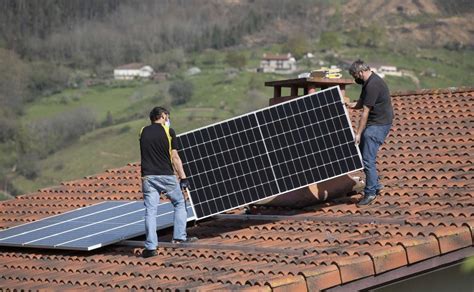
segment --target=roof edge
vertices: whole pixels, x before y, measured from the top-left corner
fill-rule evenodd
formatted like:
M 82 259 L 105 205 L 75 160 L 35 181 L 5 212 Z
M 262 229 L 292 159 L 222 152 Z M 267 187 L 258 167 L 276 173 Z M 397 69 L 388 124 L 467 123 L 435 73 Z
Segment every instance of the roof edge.
M 469 246 L 455 251 L 440 255 L 420 262 L 405 266 L 377 275 L 357 280 L 338 286 L 337 286 L 324 290 L 328 292 L 341 292 L 358 291 L 368 289 L 375 289 L 404 279 L 408 279 L 416 275 L 426 273 L 458 263 L 467 258 L 474 255 L 474 246 Z

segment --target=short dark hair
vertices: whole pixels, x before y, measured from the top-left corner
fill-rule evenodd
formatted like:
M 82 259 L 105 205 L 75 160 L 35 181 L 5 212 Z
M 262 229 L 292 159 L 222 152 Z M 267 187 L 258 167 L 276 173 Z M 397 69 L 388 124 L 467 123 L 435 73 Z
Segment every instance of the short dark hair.
M 367 71 L 370 70 L 370 67 L 360 59 L 354 61 L 350 67 L 349 69 L 349 73 L 353 76 L 358 73 L 363 71 Z
M 149 115 L 150 120 L 152 123 L 161 118 L 161 115 L 164 113 L 168 115 L 169 115 L 169 111 L 166 108 L 162 107 L 154 107 L 151 111 Z

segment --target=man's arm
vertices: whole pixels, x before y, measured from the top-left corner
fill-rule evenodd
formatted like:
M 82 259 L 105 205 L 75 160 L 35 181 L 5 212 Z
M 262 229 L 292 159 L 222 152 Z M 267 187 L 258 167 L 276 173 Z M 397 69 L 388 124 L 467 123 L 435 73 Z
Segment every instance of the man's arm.
M 366 127 L 369 114 L 371 107 L 364 105 L 363 108 L 363 112 L 362 112 L 358 127 L 356 134 L 355 141 L 355 142 L 357 146 L 360 142 L 362 133 Z
M 182 163 L 182 162 L 179 155 L 177 150 L 175 149 L 173 149 L 171 153 L 172 162 L 173 166 L 177 173 L 180 179 L 185 179 L 186 177 Z
M 180 187 L 183 191 L 182 193 L 183 195 L 185 200 L 188 200 L 189 192 L 188 194 L 189 183 L 186 177 L 182 163 L 182 162 L 179 155 L 177 150 L 176 149 L 172 149 L 171 156 L 173 166 L 176 171 L 178 175 L 180 180 L 179 185 L 180 183 Z

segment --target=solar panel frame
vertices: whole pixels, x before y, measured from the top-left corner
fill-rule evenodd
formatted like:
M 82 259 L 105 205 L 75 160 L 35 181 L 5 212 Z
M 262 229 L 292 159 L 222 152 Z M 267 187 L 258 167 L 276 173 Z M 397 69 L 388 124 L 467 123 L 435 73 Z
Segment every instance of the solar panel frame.
M 343 104 L 343 98 L 339 87 L 337 86 L 296 98 L 258 110 L 186 132 L 177 136 L 181 146 L 179 152 L 183 160 L 183 165 L 192 183 L 193 191 L 189 197 L 197 221 L 224 212 L 302 188 L 312 184 L 321 182 L 363 169 L 360 150 L 354 143 L 354 134 L 348 114 L 348 110 Z M 292 125 L 288 119 L 293 116 L 297 116 L 294 121 L 299 139 L 318 140 L 316 145 L 329 143 L 331 151 L 320 152 L 314 160 L 321 161 L 330 167 L 326 169 L 320 167 L 317 171 L 325 173 L 327 177 L 318 180 L 310 179 L 304 170 L 311 166 L 304 156 L 298 155 L 313 147 L 309 145 L 294 145 L 295 137 L 291 136 Z M 203 209 L 198 210 L 195 197 L 202 185 L 208 185 L 210 180 L 207 174 L 197 180 L 194 173 L 211 173 L 213 177 L 219 178 L 220 174 L 216 169 L 223 168 L 222 164 L 216 161 L 224 161 L 228 177 L 235 179 L 235 175 L 245 173 L 244 178 L 236 182 L 243 196 L 234 198 L 231 194 L 237 194 L 235 185 L 229 184 L 222 186 L 220 191 L 217 187 L 208 187 L 208 192 L 204 193 L 205 199 L 198 203 L 207 202 L 209 212 L 205 215 Z M 284 156 L 291 156 L 295 153 L 294 160 L 299 163 L 290 162 L 288 172 L 302 173 L 303 177 L 295 176 L 301 185 L 287 188 L 289 179 L 284 180 L 285 186 L 281 181 L 281 173 L 284 179 L 289 176 L 286 169 L 275 170 L 275 148 L 281 148 L 281 143 L 286 143 L 290 147 L 283 147 L 279 153 Z M 312 135 L 305 130 L 306 125 L 301 113 L 294 115 L 295 110 L 300 110 L 303 104 L 306 108 L 308 113 L 313 110 L 324 117 L 324 124 L 318 125 L 319 130 L 313 131 Z M 260 159 L 264 167 L 266 178 L 275 178 L 262 185 L 254 184 L 250 189 L 257 193 L 252 195 L 248 188 L 250 180 L 261 179 L 260 176 L 251 176 L 255 167 L 242 162 L 249 160 L 255 164 L 255 157 Z M 198 156 L 204 153 L 206 158 L 215 156 L 216 162 L 198 160 L 192 151 L 186 149 L 189 147 L 197 147 Z M 345 156 L 357 157 L 357 161 L 352 159 L 351 165 L 340 166 L 340 160 L 335 159 L 341 154 Z M 320 103 L 319 98 L 311 99 L 307 97 L 322 95 L 326 99 L 326 92 L 330 92 L 329 101 L 325 99 L 326 105 L 319 104 L 315 107 L 312 102 Z M 256 144 L 257 149 L 245 147 L 252 137 L 257 137 L 256 130 L 260 136 L 260 140 L 249 144 Z M 306 118 L 314 124 L 320 122 L 315 115 L 306 114 Z M 275 137 L 281 136 L 276 126 L 283 128 L 284 135 L 285 141 Z M 235 151 L 235 157 L 229 157 L 223 154 L 230 149 Z M 329 132 L 329 140 L 325 140 L 320 136 L 324 132 Z M 225 192 L 226 195 L 214 197 L 213 192 Z M 266 126 L 261 124 L 262 119 L 275 127 Z M 268 168 L 263 157 L 268 158 L 270 165 Z M 265 141 L 271 138 L 276 147 Z M 197 143 L 204 140 L 204 136 L 210 139 L 205 143 Z M 246 152 L 255 155 L 250 158 L 246 157 Z M 338 117 L 339 125 L 336 125 L 334 115 Z M 335 108 L 330 108 L 328 104 L 335 104 Z M 345 143 L 334 143 L 333 139 Z M 331 94 L 337 89 L 337 96 Z M 274 117 L 282 118 L 275 121 Z M 241 143 L 235 143 L 235 138 Z M 268 192 L 272 195 L 265 196 Z M 270 183 L 274 181 L 276 186 Z M 307 183 L 302 184 L 300 180 Z M 342 116 L 346 117 L 341 121 Z M 288 113 L 293 114 L 288 117 Z M 249 200 L 249 196 L 254 200 Z

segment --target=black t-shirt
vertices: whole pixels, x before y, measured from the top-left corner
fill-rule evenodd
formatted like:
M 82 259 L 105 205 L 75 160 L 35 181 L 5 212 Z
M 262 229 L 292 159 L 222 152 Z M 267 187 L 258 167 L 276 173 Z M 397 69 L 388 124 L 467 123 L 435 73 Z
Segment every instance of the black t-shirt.
M 382 78 L 376 74 L 372 72 L 372 73 L 368 80 L 363 85 L 360 97 L 362 101 L 363 105 L 371 107 L 368 118 L 367 125 L 387 125 L 392 123 L 394 114 L 392 106 L 391 99 L 388 87 Z
M 141 169 L 141 176 L 154 175 L 173 175 L 174 172 L 171 160 L 171 149 L 178 149 L 176 135 L 173 129 L 159 123 L 154 123 L 143 128 L 140 134 Z

